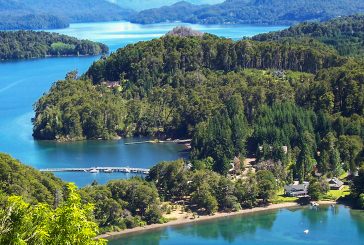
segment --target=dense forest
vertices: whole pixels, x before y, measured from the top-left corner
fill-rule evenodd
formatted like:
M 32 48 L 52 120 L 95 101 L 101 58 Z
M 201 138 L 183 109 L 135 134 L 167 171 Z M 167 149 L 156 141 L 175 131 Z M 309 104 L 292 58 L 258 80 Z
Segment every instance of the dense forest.
M 105 185 L 94 184 L 78 190 L 73 184 L 67 184 L 56 178 L 51 174 L 45 174 L 24 165 L 7 155 L 0 153 L 0 198 L 0 219 L 3 223 L 0 227 L 0 244 L 14 244 L 15 238 L 19 242 L 24 241 L 28 244 L 64 244 L 63 241 L 68 241 L 72 244 L 93 244 L 88 242 L 100 232 L 114 231 L 157 223 L 163 223 L 169 221 L 162 216 L 171 212 L 173 205 L 170 201 L 179 200 L 184 200 L 183 209 L 202 214 L 212 214 L 218 211 L 236 211 L 242 208 L 249 208 L 266 203 L 273 197 L 277 186 L 273 174 L 268 171 L 260 171 L 255 174 L 251 173 L 247 179 L 235 182 L 226 177 L 202 168 L 189 169 L 185 167 L 186 163 L 182 160 L 161 163 L 152 168 L 150 174 L 146 180 L 139 178 L 112 181 Z M 104 244 L 102 240 L 94 244 Z M 33 189 L 35 185 L 43 188 Z
M 75 38 L 55 33 L 28 31 L 11 31 L 13 32 L 0 31 L 0 60 L 17 59 L 39 58 L 49 56 L 68 56 L 89 55 L 108 54 L 108 48 L 106 45 L 86 40 L 79 40 Z
M 282 178 L 282 169 L 277 168 L 273 171 L 262 169 L 255 172 L 248 172 L 246 178 L 235 180 L 210 170 L 212 159 L 193 161 L 192 167 L 186 167 L 188 163 L 181 159 L 173 162 L 162 162 L 153 167 L 146 179 L 136 178 L 112 181 L 105 185 L 100 185 L 96 183 L 78 190 L 73 184 L 65 184 L 51 174 L 41 173 L 29 167 L 23 165 L 8 155 L 0 154 L 0 199 L 0 219 L 3 223 L 0 227 L 0 244 L 7 244 L 62 244 L 66 241 L 70 244 L 105 244 L 106 241 L 94 239 L 98 234 L 109 231 L 119 231 L 124 229 L 158 223 L 164 223 L 170 221 L 164 217 L 179 206 L 192 215 L 211 215 L 218 211 L 232 212 L 267 204 L 276 198 L 277 192 L 288 181 Z M 364 208 L 364 192 L 363 188 L 364 172 L 363 167 L 353 181 L 352 194 L 354 198 L 358 197 L 357 207 Z M 44 187 L 33 190 L 34 185 Z
M 210 159 L 208 168 L 224 175 L 230 170 L 232 158 L 243 158 L 248 155 L 257 155 L 263 169 L 271 169 L 271 158 L 283 168 L 279 176 L 304 181 L 317 172 L 331 176 L 338 176 L 345 171 L 355 172 L 363 160 L 364 114 L 364 65 L 362 60 L 339 55 L 336 49 L 311 38 L 266 41 L 244 40 L 236 42 L 207 34 L 187 36 L 169 35 L 151 41 L 134 44 L 118 50 L 107 58 L 96 61 L 81 78 L 74 73 L 68 74 L 66 79 L 58 82 L 35 104 L 34 133 L 35 138 L 53 140 L 108 139 L 120 136 L 145 135 L 160 138 L 192 138 L 191 161 L 203 161 Z M 282 154 L 282 146 L 287 147 L 288 153 Z M 351 25 L 361 25 L 361 18 Z
M 289 25 L 300 22 L 307 21 L 318 20 L 322 21 L 341 16 L 360 13 L 364 12 L 364 3 L 360 0 L 304 0 L 306 1 L 298 0 L 227 0 L 223 3 L 210 6 L 204 6 L 194 5 L 188 2 L 183 1 L 170 6 L 147 10 L 142 11 L 135 15 L 131 16 L 131 21 L 144 24 L 149 23 L 169 22 L 179 21 L 191 23 L 208 24 L 257 24 L 280 25 Z
M 318 40 L 334 48 L 342 55 L 362 55 L 364 51 L 364 15 L 356 15 L 352 16 L 337 18 L 327 22 L 305 22 L 281 31 L 258 35 L 252 38 L 253 40 L 264 41 L 271 41 L 276 40 L 285 41 L 290 38 L 298 39 L 299 38 L 310 38 Z
M 0 0 L 0 30 L 25 29 L 45 29 L 66 28 L 70 23 L 79 22 L 86 22 L 107 21 L 122 20 L 127 18 L 135 12 L 121 7 L 105 0 L 85 0 L 81 1 L 75 0 L 69 0 L 63 1 L 55 0 L 51 1 L 43 0 Z

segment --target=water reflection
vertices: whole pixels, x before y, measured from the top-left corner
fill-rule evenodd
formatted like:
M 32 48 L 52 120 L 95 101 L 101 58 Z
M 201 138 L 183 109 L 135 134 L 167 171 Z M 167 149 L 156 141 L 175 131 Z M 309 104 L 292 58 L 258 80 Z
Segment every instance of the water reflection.
M 111 241 L 108 245 L 137 245 L 141 244 L 164 245 L 194 244 L 225 245 L 237 244 L 262 245 L 295 245 L 300 244 L 304 245 L 339 244 L 348 244 L 349 240 L 351 245 L 362 245 L 364 240 L 364 211 L 352 210 L 343 206 L 337 205 L 333 207 L 329 206 L 321 206 L 316 209 L 309 207 L 294 209 L 285 209 L 276 211 L 240 216 L 221 219 L 175 227 L 170 227 L 165 229 L 122 237 L 118 240 Z M 308 228 L 310 233 L 306 234 L 303 231 Z
M 326 223 L 327 223 L 329 213 L 327 212 L 332 208 L 328 206 L 321 206 L 319 207 L 313 207 L 307 208 L 302 210 L 302 216 L 304 221 L 308 221 L 308 223 L 311 227 L 315 227 L 320 226 Z

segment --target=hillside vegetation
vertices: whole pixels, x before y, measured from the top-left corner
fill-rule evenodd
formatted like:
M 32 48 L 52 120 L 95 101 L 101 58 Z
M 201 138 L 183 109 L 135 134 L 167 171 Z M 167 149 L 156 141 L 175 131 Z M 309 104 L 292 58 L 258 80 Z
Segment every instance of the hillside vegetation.
M 208 34 L 195 35 L 193 31 L 183 31 L 183 35 L 169 35 L 150 41 L 137 43 L 118 50 L 107 58 L 95 62 L 85 74 L 79 77 L 74 74 L 57 83 L 35 105 L 34 138 L 53 140 L 108 139 L 123 136 L 143 135 L 160 139 L 175 138 L 192 138 L 190 157 L 193 168 L 217 172 L 224 175 L 231 171 L 232 163 L 239 173 L 242 159 L 247 156 L 255 156 L 257 160 L 255 168 L 259 170 L 267 170 L 283 183 L 290 183 L 294 178 L 301 181 L 310 180 L 317 174 L 325 176 L 339 176 L 344 172 L 355 172 L 364 162 L 363 142 L 364 138 L 364 64 L 362 57 L 341 55 L 337 52 L 344 49 L 351 37 L 347 35 L 340 36 L 341 50 L 334 45 L 330 46 L 311 36 L 265 41 L 256 41 L 257 37 L 236 42 Z M 361 24 L 361 17 L 350 17 L 352 29 Z M 340 18 L 334 21 L 322 24 L 330 26 L 332 22 L 339 27 L 348 20 Z M 320 186 L 324 180 L 313 179 L 313 186 Z
M 360 0 L 226 0 L 225 2 L 211 6 L 203 6 L 193 5 L 188 2 L 180 2 L 168 7 L 164 7 L 142 11 L 136 15 L 132 16 L 131 21 L 138 23 L 151 23 L 179 21 L 192 23 L 209 24 L 257 24 L 280 25 L 290 25 L 294 23 L 311 20 L 318 20 L 322 21 L 339 16 L 343 16 L 352 14 L 363 13 L 364 9 L 364 2 Z
M 140 11 L 148 9 L 157 8 L 174 4 L 180 0 L 107 0 L 110 2 L 118 4 L 119 6 L 129 8 L 138 11 Z M 207 4 L 215 4 L 223 2 L 223 0 L 188 0 L 185 2 L 187 2 L 198 5 Z
M 63 28 L 67 27 L 69 23 L 80 22 L 110 21 L 127 19 L 134 11 L 126 9 L 106 1 L 107 0 L 85 0 L 81 1 L 75 0 L 64 0 L 66 1 L 54 0 L 50 1 L 44 0 L 0 0 L 0 30 L 25 29 L 50 29 Z
M 17 59 L 39 58 L 49 56 L 68 56 L 89 55 L 108 54 L 108 48 L 106 45 L 86 40 L 79 40 L 75 38 L 55 33 L 28 31 L 16 31 L 10 32 L 4 31 L 0 31 L 0 60 Z
M 364 15 L 355 15 L 353 16 L 343 17 L 334 19 L 327 22 L 308 22 L 302 23 L 281 31 L 258 35 L 252 38 L 253 40 L 266 41 L 285 41 L 290 38 L 299 39 L 309 38 L 318 40 L 334 48 L 342 55 L 362 55 L 364 51 Z

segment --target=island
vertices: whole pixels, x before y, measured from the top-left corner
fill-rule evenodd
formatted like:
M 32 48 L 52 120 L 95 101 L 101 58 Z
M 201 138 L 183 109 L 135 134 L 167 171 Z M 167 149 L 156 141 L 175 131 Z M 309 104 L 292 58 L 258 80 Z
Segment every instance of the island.
M 30 31 L 0 31 L 0 60 L 8 60 L 25 59 L 58 56 L 80 56 L 93 55 L 106 54 L 110 51 L 107 46 L 101 43 L 98 43 L 87 40 L 79 40 L 75 38 L 55 33 Z

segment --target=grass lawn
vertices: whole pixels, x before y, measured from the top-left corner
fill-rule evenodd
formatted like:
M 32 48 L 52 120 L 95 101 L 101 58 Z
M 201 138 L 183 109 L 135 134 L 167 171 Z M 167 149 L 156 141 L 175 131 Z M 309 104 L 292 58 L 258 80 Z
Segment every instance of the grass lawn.
M 350 194 L 350 191 L 349 186 L 345 186 L 340 190 L 331 190 L 324 196 L 323 200 L 327 200 L 334 201 L 338 200 L 341 196 L 342 197 L 346 196 Z
M 284 196 L 284 189 L 280 189 L 275 197 L 270 200 L 271 203 L 275 204 L 291 202 L 295 202 L 299 199 L 296 197 L 288 197 Z

